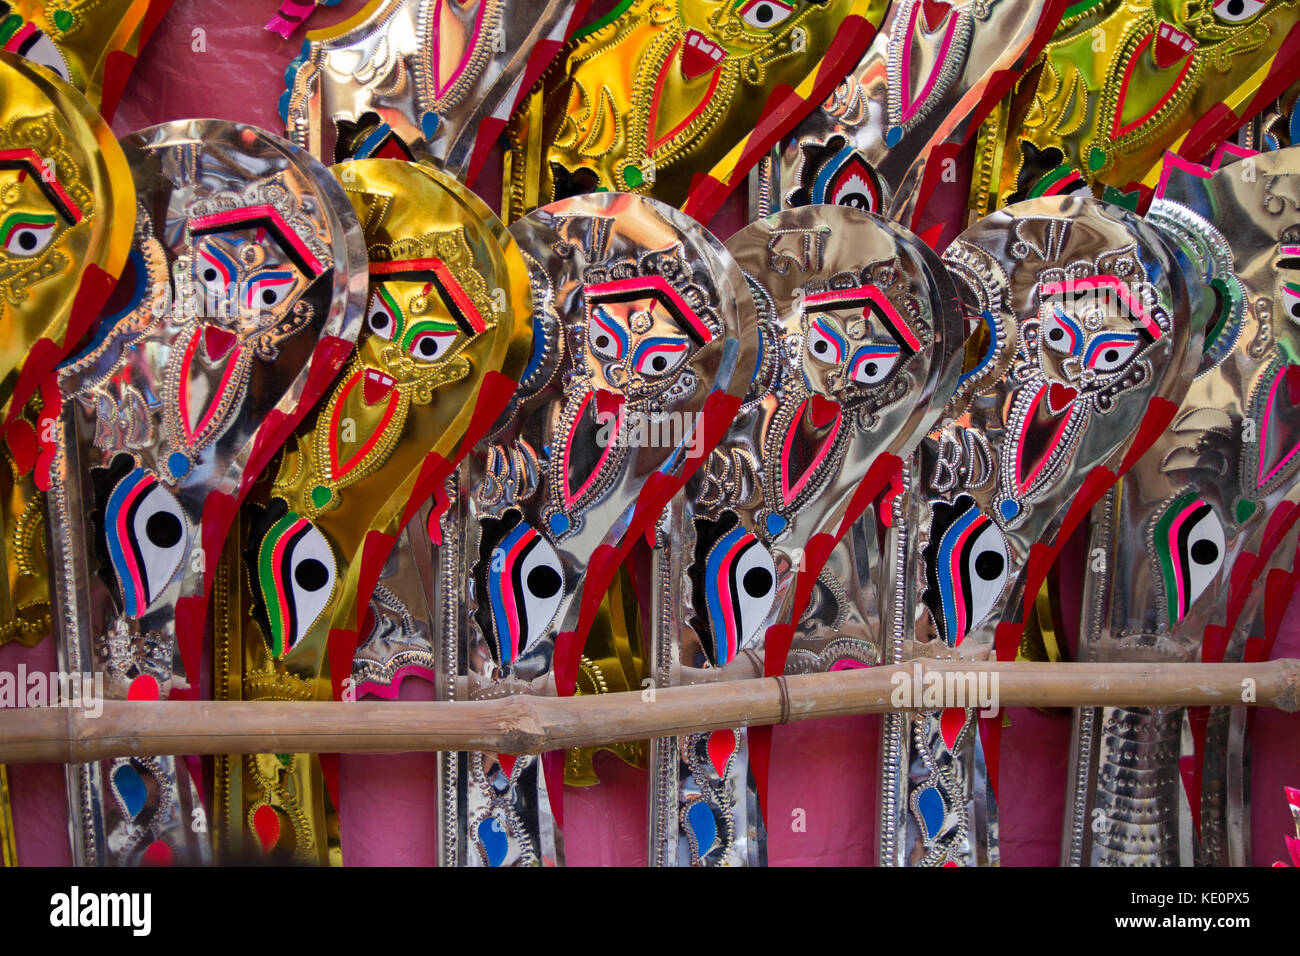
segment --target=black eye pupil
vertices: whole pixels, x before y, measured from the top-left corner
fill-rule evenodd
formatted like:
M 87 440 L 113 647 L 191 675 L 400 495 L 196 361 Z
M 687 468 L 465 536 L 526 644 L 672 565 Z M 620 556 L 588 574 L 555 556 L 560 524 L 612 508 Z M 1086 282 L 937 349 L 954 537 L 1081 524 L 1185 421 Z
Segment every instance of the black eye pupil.
M 876 363 L 872 362 L 865 365 L 864 370 L 868 377 L 872 377 L 876 375 L 878 370 L 878 367 Z
M 983 580 L 988 581 L 994 580 L 1001 575 L 1005 564 L 1004 556 L 994 551 L 984 551 L 976 558 L 975 565 L 976 574 Z
M 1244 10 L 1245 6 L 1243 0 L 1230 0 L 1226 7 L 1227 11 L 1234 16 L 1240 16 Z
M 761 23 L 765 23 L 771 20 L 774 16 L 774 12 L 770 6 L 763 4 L 756 8 L 754 12 L 754 16 L 757 21 Z M 1239 0 L 1234 0 L 1234 2 L 1239 2 Z
M 530 592 L 535 596 L 543 599 L 552 597 L 559 592 L 561 585 L 561 580 L 559 575 L 552 567 L 540 565 L 531 570 L 528 574 L 526 583 Z
M 19 246 L 25 250 L 31 250 L 35 248 L 38 241 L 37 237 L 33 232 L 27 231 L 19 234 L 18 241 Z
M 828 344 L 824 341 L 817 341 L 814 345 L 813 350 L 818 354 L 824 354 L 828 349 Z
M 383 330 L 388 324 L 388 318 L 386 314 L 382 312 L 375 312 L 371 318 L 372 327 L 377 330 Z
M 294 577 L 297 585 L 305 591 L 312 592 L 320 590 L 325 584 L 328 578 L 328 572 L 323 562 L 314 558 L 308 558 L 299 563 L 294 572 Z
M 435 353 L 437 349 L 437 343 L 432 340 L 426 339 L 420 343 L 420 350 L 423 355 L 429 356 Z
M 657 356 L 651 361 L 652 368 L 657 371 L 662 371 L 667 367 L 667 362 L 665 358 L 661 356 Z
M 264 304 L 271 305 L 277 301 L 277 294 L 271 290 L 264 290 L 261 297 Z
M 607 348 L 609 344 L 609 340 L 607 336 L 602 335 L 597 337 L 596 342 L 597 347 L 602 349 Z
M 149 516 L 146 522 L 145 532 L 150 542 L 160 548 L 172 548 L 180 541 L 182 534 L 181 522 L 176 516 L 168 512 L 159 511 Z
M 1048 338 L 1052 341 L 1056 342 L 1062 340 L 1064 337 L 1064 333 L 1060 328 L 1055 328 L 1050 331 Z
M 742 587 L 749 596 L 756 598 L 765 595 L 772 589 L 773 579 L 771 572 L 764 568 L 755 567 L 748 570 L 742 578 Z
M 1117 350 L 1109 349 L 1104 354 L 1104 359 L 1109 363 L 1113 363 L 1119 359 L 1119 354 Z
M 1210 565 L 1219 557 L 1219 548 L 1213 541 L 1206 539 L 1200 539 L 1193 544 L 1190 552 L 1192 560 L 1199 565 Z

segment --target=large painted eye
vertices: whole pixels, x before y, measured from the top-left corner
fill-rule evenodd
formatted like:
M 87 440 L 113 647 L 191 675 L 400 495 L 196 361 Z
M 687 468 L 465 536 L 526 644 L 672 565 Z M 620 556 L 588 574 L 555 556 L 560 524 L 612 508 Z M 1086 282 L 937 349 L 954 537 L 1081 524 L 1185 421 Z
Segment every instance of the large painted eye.
M 627 350 L 629 342 L 628 335 L 619 322 L 603 307 L 597 306 L 592 310 L 589 332 L 589 339 L 593 352 L 601 357 L 615 361 L 621 360 Z
M 204 243 L 198 250 L 196 265 L 196 278 L 211 297 L 225 298 L 235 287 L 239 273 L 234 262 L 223 250 L 211 243 Z
M 135 468 L 116 485 L 109 497 L 105 512 L 105 532 L 110 560 L 122 594 L 124 614 L 133 619 L 143 615 L 176 574 L 187 551 L 189 540 L 188 523 L 175 497 L 159 483 L 157 477 L 141 468 Z
M 251 310 L 261 310 L 274 308 L 287 300 L 295 289 L 296 277 L 293 272 L 278 270 L 271 270 L 260 273 L 248 283 L 245 295 L 245 306 Z
M 1009 554 L 1003 534 L 989 516 L 981 512 L 970 495 L 962 495 L 953 503 L 933 502 L 930 544 L 923 550 L 928 586 L 923 597 L 944 640 L 954 647 L 990 614 L 1006 585 L 1009 575 Z
M 400 310 L 387 292 L 381 286 L 372 296 L 368 311 L 367 324 L 372 333 L 386 340 L 393 340 L 400 325 Z
M 879 211 L 882 205 L 881 189 L 878 177 L 872 168 L 854 151 L 849 159 L 832 173 L 826 192 L 827 204 L 842 205 L 873 212 Z
M 1154 525 L 1153 541 L 1159 560 L 1164 583 L 1169 622 L 1171 628 L 1185 616 L 1192 604 L 1214 581 L 1223 565 L 1226 551 L 1225 533 L 1220 520 L 1210 504 L 1190 493 L 1177 498 Z
M 15 214 L 7 219 L 3 226 L 3 248 L 11 255 L 21 257 L 31 257 L 39 254 L 49 246 L 56 232 L 56 217 L 52 215 L 39 215 Z
M 1046 318 L 1042 326 L 1043 340 L 1048 348 L 1062 354 L 1078 354 L 1083 342 L 1083 332 L 1077 324 L 1058 308 L 1053 308 Z
M 272 654 L 277 660 L 291 651 L 307 634 L 328 605 L 335 587 L 337 568 L 333 552 L 321 532 L 305 519 L 290 511 L 272 526 L 259 547 L 258 560 L 259 585 L 265 602 L 269 624 Z
M 1129 333 L 1102 333 L 1089 342 L 1084 360 L 1085 366 L 1101 373 L 1110 373 L 1122 368 L 1138 350 L 1140 346 L 1140 340 L 1137 335 Z
M 4 48 L 17 53 L 26 59 L 50 70 L 58 75 L 64 82 L 72 83 L 68 63 L 50 37 L 27 22 L 5 43 Z
M 794 7 L 775 0 L 748 0 L 738 11 L 740 17 L 747 26 L 757 29 L 770 29 L 780 24 L 790 17 L 794 11 Z
M 884 381 L 890 374 L 898 363 L 901 353 L 897 345 L 889 344 L 871 344 L 858 349 L 854 355 L 850 364 L 850 375 L 853 381 L 865 385 L 874 385 Z
M 654 377 L 666 375 L 680 366 L 687 356 L 689 349 L 688 340 L 672 337 L 650 337 L 639 342 L 633 353 L 633 367 L 636 372 Z
M 418 323 L 412 328 L 408 351 L 414 358 L 428 362 L 436 361 L 446 355 L 456 340 L 459 333 L 455 327 L 447 328 L 430 322 Z
M 824 363 L 837 365 L 842 362 L 847 352 L 847 342 L 830 320 L 823 316 L 818 316 L 810 324 L 807 340 L 807 350 L 810 356 Z
M 1293 321 L 1300 322 L 1300 284 L 1285 282 L 1282 288 L 1283 311 Z
M 486 580 L 498 660 L 503 666 L 513 663 L 546 634 L 564 596 L 563 567 L 553 547 L 537 530 L 521 522 L 510 530 L 492 551 Z
M 1212 8 L 1214 14 L 1221 20 L 1237 23 L 1250 19 L 1260 12 L 1266 5 L 1264 0 L 1216 0 Z
M 738 525 L 720 538 L 709 551 L 705 566 L 705 589 L 712 642 L 711 659 L 716 666 L 725 666 L 761 628 L 771 610 L 776 594 L 776 570 L 771 554 L 753 534 Z

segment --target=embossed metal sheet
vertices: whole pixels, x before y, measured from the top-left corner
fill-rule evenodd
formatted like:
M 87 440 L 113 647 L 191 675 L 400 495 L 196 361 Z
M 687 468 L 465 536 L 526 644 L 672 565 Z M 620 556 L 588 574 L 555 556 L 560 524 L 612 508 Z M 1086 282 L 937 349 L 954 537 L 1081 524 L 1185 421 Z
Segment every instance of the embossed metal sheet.
M 139 197 L 129 272 L 121 284 L 132 293 L 106 310 L 85 350 L 61 367 L 59 384 L 64 396 L 49 505 L 61 668 L 75 672 L 100 672 L 109 698 L 195 697 L 208 593 L 223 540 L 242 497 L 341 364 L 360 327 L 365 291 L 365 250 L 358 222 L 342 191 L 321 164 L 277 137 L 241 124 L 194 119 L 135 132 L 123 142 Z M 69 768 L 75 856 L 82 863 L 200 862 L 209 858 L 207 828 L 184 762 L 172 757 L 130 757 Z
M 845 532 L 866 504 L 887 486 L 896 465 L 936 422 L 960 374 L 964 328 L 955 290 L 936 254 L 904 229 L 868 213 L 839 206 L 790 209 L 749 225 L 726 243 L 743 271 L 759 309 L 761 361 L 737 418 L 687 490 L 680 519 L 668 532 L 672 577 L 655 595 L 651 620 L 671 622 L 655 636 L 670 647 L 656 650 L 656 660 L 669 662 L 669 682 L 716 679 L 714 672 L 752 666 L 745 655 L 773 655 L 766 672 L 783 674 L 792 642 L 822 670 L 864 665 L 868 647 L 838 631 L 848 613 L 850 580 L 822 572 L 822 547 Z M 683 865 L 752 865 L 765 859 L 755 794 L 747 788 L 747 731 L 726 729 L 673 739 L 656 748 L 652 860 Z
M 485 206 L 444 174 L 419 164 L 369 158 L 332 168 L 363 226 L 369 261 L 370 284 L 365 336 L 313 418 L 304 424 L 286 450 L 266 497 L 245 507 L 242 567 L 230 574 L 229 678 L 220 674 L 230 696 L 245 699 L 327 699 L 344 694 L 361 636 L 375 583 L 405 527 L 507 404 L 530 355 L 532 305 L 528 270 L 513 238 Z M 334 826 L 318 789 L 310 807 L 302 805 L 303 782 L 320 779 L 319 760 L 311 754 L 287 754 L 267 766 L 234 755 L 229 759 L 243 777 L 218 794 L 224 837 L 236 855 L 253 848 L 276 859 L 327 862 Z M 396 596 L 385 588 L 379 597 L 392 607 L 381 623 L 403 622 Z
M 0 52 L 0 151 L 6 158 L 0 184 L 0 396 L 6 445 L 14 467 L 6 470 L 1 507 L 6 575 L 0 587 L 0 644 L 12 638 L 31 645 L 50 633 L 50 608 L 42 491 L 49 485 L 49 440 L 41 441 L 48 419 L 58 415 L 57 393 L 48 375 L 86 333 L 128 259 L 135 202 L 134 185 L 125 158 L 107 125 L 76 90 L 16 56 Z
M 1055 553 L 1054 541 L 1067 517 L 1072 521 L 1114 480 L 1145 424 L 1162 425 L 1162 411 L 1180 398 L 1196 366 L 1204 310 L 1194 308 L 1178 257 L 1154 229 L 1117 207 L 1069 197 L 1031 200 L 998 212 L 967 230 L 944 254 L 969 316 L 980 317 L 947 425 L 921 444 L 914 467 L 908 547 L 920 560 L 903 558 L 899 577 L 904 655 L 1008 659 L 1020 644 L 1023 595 L 1034 594 Z M 904 775 L 910 749 L 919 759 L 907 791 L 906 835 L 896 841 L 899 859 L 926 864 L 996 859 L 994 777 L 983 775 L 978 762 L 987 755 L 975 744 L 973 708 L 919 716 L 907 741 L 886 741 L 886 759 L 896 777 Z M 908 732 L 902 721 L 894 721 L 895 736 Z M 978 802 L 988 816 L 972 818 Z
M 94 108 L 110 119 L 141 47 L 168 8 L 172 0 L 5 0 L 0 6 L 0 46 L 49 70 L 84 94 Z
M 605 189 L 642 193 L 679 207 L 704 223 L 785 131 L 826 98 L 866 49 L 887 8 L 884 0 L 740 0 L 682 0 L 674 5 L 651 0 L 634 0 L 585 31 L 551 67 L 511 120 L 506 208 L 511 219 L 555 199 Z
M 332 27 L 309 33 L 302 51 L 289 67 L 281 110 L 289 139 L 328 161 L 370 157 L 408 158 L 427 155 L 455 177 L 472 182 L 510 114 L 553 58 L 589 5 L 590 0 L 447 0 L 373 0 L 356 15 Z
M 1102 549 L 1111 563 L 1103 575 L 1091 568 L 1083 586 L 1092 597 L 1083 624 L 1088 656 L 1097 660 L 1240 660 L 1263 597 L 1263 580 L 1275 547 L 1294 521 L 1300 468 L 1288 371 L 1300 356 L 1300 191 L 1300 151 L 1289 149 L 1257 157 L 1223 152 L 1216 171 L 1170 159 L 1148 218 L 1176 237 L 1198 264 L 1202 283 L 1213 289 L 1221 311 L 1207 333 L 1200 369 L 1170 427 L 1094 518 L 1093 547 Z M 1126 772 L 1100 773 L 1102 767 L 1117 763 L 1107 738 L 1091 740 L 1086 711 L 1078 733 L 1072 814 L 1092 790 L 1108 817 L 1100 831 L 1067 820 L 1068 859 L 1102 863 L 1149 858 L 1165 864 L 1228 863 L 1230 843 L 1241 851 L 1242 790 L 1228 786 L 1230 769 L 1239 772 L 1243 729 L 1226 709 L 1193 709 L 1186 740 L 1138 749 L 1126 759 L 1174 782 L 1180 754 L 1193 759 L 1191 821 L 1180 828 L 1195 833 L 1195 840 L 1179 839 L 1180 790 L 1169 783 L 1155 815 L 1137 816 L 1123 797 L 1146 778 Z M 1293 545 L 1279 554 L 1288 568 Z
M 971 204 L 977 216 L 1017 199 L 1062 193 L 1085 185 L 1101 196 L 1108 186 L 1114 198 L 1136 191 L 1147 199 L 1157 182 L 1162 153 L 1169 148 L 1189 148 L 1207 154 L 1221 139 L 1225 110 L 1246 112 L 1262 87 L 1275 89 L 1274 97 L 1300 78 L 1294 57 L 1276 55 L 1284 44 L 1300 36 L 1294 0 L 1225 0 L 1188 4 L 1167 0 L 1100 0 L 1071 7 L 1027 79 L 1033 88 L 1021 88 L 1006 116 L 1003 153 L 981 152 L 975 178 L 979 191 Z
M 466 676 L 471 699 L 526 693 L 573 693 L 583 642 L 626 548 L 654 523 L 667 502 L 727 429 L 753 375 L 759 347 L 755 311 L 742 274 L 722 245 L 695 222 L 663 203 L 625 193 L 573 197 L 535 212 L 511 226 L 532 268 L 535 310 L 534 352 L 515 403 L 461 472 L 461 577 L 446 574 L 439 588 L 470 597 L 460 609 L 461 647 L 441 662 L 444 692 L 458 673 Z M 562 772 L 563 752 L 537 758 L 473 753 L 448 757 L 443 764 L 442 860 L 467 866 L 562 863 L 562 839 L 552 812 Z
M 801 122 L 779 146 L 779 161 L 770 164 L 771 180 L 767 187 L 772 207 L 818 204 L 843 204 L 883 214 L 906 182 L 909 169 L 945 144 L 953 145 L 934 158 L 956 162 L 953 155 L 1046 40 L 1065 6 L 1062 2 L 1044 4 L 1019 0 L 968 0 L 939 4 L 905 0 L 892 5 L 868 52 L 822 105 Z M 911 217 L 892 216 L 907 225 Z

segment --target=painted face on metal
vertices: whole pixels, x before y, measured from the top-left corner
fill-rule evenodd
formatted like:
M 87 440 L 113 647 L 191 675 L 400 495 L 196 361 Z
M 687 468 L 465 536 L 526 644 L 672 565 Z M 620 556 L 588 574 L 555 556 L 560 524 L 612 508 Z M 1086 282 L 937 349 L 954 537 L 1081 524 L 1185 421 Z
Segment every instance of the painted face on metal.
M 455 366 L 461 377 L 469 371 L 466 361 L 456 359 L 471 339 L 489 327 L 482 305 L 474 300 L 449 266 L 441 258 L 431 257 L 426 259 L 390 261 L 371 265 L 371 299 L 367 317 L 367 326 L 373 337 L 391 344 L 383 350 L 386 362 L 398 376 L 398 384 L 414 384 L 417 379 L 429 376 L 434 368 L 445 369 Z
M 848 406 L 888 382 L 898 368 L 923 347 L 919 337 L 881 289 L 870 284 L 852 288 L 831 290 L 808 296 L 804 301 L 801 326 L 805 342 L 801 362 L 803 378 L 811 392 Z
M 0 306 L 6 314 L 12 306 L 24 302 L 30 285 L 65 273 L 70 261 L 60 242 L 69 229 L 82 221 L 84 213 L 59 182 L 56 167 L 33 149 L 0 150 Z
M 725 0 L 720 3 L 713 0 L 678 0 L 678 16 L 685 34 L 685 44 L 682 54 L 682 72 L 687 79 L 709 72 L 729 58 L 736 59 L 749 57 L 774 45 L 788 35 L 806 10 L 815 5 L 799 0 Z
M 586 287 L 587 313 L 587 367 L 593 387 L 624 394 L 633 403 L 661 394 L 675 382 L 678 373 L 687 367 L 694 353 L 713 339 L 713 333 L 686 300 L 661 277 L 649 276 L 600 283 Z
M 1038 291 L 1040 305 L 1038 351 L 1039 366 L 1048 382 L 1083 391 L 1114 380 L 1125 372 L 1149 345 L 1162 337 L 1161 329 L 1149 315 L 1140 296 L 1134 294 L 1127 283 L 1114 275 L 1098 275 L 1086 278 L 1041 284 Z

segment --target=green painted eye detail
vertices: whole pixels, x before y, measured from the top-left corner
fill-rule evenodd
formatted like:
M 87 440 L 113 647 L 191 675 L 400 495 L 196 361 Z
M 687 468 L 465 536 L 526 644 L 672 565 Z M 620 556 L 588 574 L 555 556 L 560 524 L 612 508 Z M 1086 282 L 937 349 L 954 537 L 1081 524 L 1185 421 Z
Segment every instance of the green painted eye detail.
M 372 333 L 388 341 L 400 340 L 404 324 L 404 319 L 401 309 L 386 288 L 380 285 L 373 294 L 367 316 L 367 324 Z
M 436 361 L 448 354 L 460 332 L 455 323 L 424 320 L 414 324 L 404 336 L 401 343 L 403 348 L 414 358 L 428 362 Z
M 337 576 L 337 568 L 332 551 L 320 531 L 296 513 L 289 512 L 271 527 L 258 549 L 258 583 L 266 609 L 270 632 L 268 642 L 273 656 L 279 660 L 301 642 L 329 604 Z
M 1223 565 L 1226 552 L 1226 541 L 1222 524 L 1212 505 L 1190 492 L 1179 497 L 1168 506 L 1153 527 L 1153 545 L 1159 560 L 1166 599 L 1169 626 L 1173 627 L 1187 614 L 1192 604 L 1215 580 Z
M 53 215 L 45 215 L 22 213 L 15 213 L 8 216 L 0 226 L 0 243 L 6 252 L 13 256 L 30 257 L 37 255 L 49 246 L 55 235 L 57 218 Z

